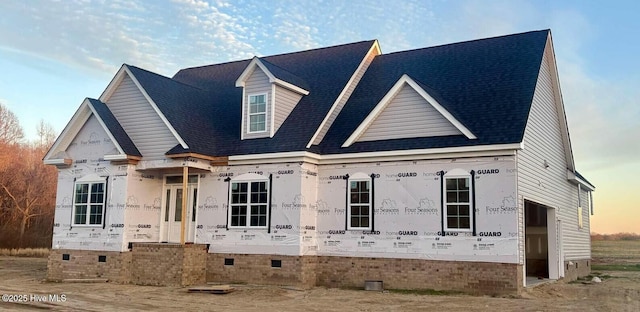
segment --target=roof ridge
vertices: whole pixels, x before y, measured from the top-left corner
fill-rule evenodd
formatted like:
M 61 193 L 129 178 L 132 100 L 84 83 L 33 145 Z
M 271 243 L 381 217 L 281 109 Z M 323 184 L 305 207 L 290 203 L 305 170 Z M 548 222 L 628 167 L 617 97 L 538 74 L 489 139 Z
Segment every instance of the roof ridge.
M 260 58 L 272 57 L 288 55 L 296 54 L 301 53 L 305 53 L 315 51 L 323 50 L 342 47 L 370 42 L 372 43 L 376 41 L 376 39 L 372 39 L 374 40 L 365 40 L 354 42 L 335 45 L 324 47 L 315 48 L 304 50 L 292 52 L 277 54 L 269 55 L 261 57 Z
M 255 55 L 253 56 L 262 59 L 280 56 L 297 54 L 328 49 L 341 47 L 369 42 L 374 43 L 377 39 L 372 40 L 364 40 L 355 42 L 347 43 L 324 47 L 315 48 L 304 50 L 299 51 L 282 53 L 278 54 L 266 55 L 261 56 Z M 250 61 L 253 57 L 251 58 L 238 60 L 219 63 L 216 63 L 198 66 L 190 67 L 183 68 L 178 71 L 174 76 L 178 73 L 185 70 L 189 70 L 207 67 L 213 66 L 233 64 L 234 63 Z
M 550 29 L 544 29 L 540 30 L 536 30 L 512 34 L 501 35 L 490 37 L 460 41 L 442 44 L 426 47 L 412 49 L 404 50 L 381 54 L 381 56 L 392 55 L 400 53 L 411 52 L 415 51 L 426 50 L 436 48 L 440 48 L 448 46 L 452 46 L 471 43 L 474 42 L 478 42 L 488 40 L 518 36 L 524 35 L 532 33 L 543 32 L 550 32 Z
M 195 89 L 199 91 L 204 91 L 201 88 L 188 84 L 182 82 L 166 76 L 141 68 L 140 67 L 128 64 L 125 63 L 124 65 L 130 68 L 134 68 L 152 75 L 160 77 L 181 85 Z

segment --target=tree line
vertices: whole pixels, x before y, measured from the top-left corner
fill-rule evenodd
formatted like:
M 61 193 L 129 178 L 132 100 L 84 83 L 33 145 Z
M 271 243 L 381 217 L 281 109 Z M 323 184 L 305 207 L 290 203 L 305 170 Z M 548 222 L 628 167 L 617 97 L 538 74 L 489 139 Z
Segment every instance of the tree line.
M 619 241 L 617 240 L 631 241 L 640 240 L 640 234 L 635 233 L 631 233 L 623 232 L 621 233 L 609 234 L 605 234 L 591 233 L 591 240 L 594 241 Z
M 4 105 L 0 103 L 0 248 L 50 248 L 51 242 L 54 216 L 57 176 L 57 169 L 53 166 L 47 166 L 43 164 L 42 159 L 55 140 L 56 134 L 51 125 L 41 120 L 37 127 L 38 138 L 34 140 L 26 140 L 17 116 Z

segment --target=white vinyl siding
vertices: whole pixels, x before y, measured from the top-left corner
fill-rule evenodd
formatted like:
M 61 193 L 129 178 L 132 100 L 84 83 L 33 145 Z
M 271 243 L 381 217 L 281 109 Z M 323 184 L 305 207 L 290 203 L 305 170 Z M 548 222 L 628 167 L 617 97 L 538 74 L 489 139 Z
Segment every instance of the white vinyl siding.
M 577 207 L 578 203 L 577 186 L 569 182 L 567 178 L 567 171 L 568 165 L 562 136 L 561 123 L 565 123 L 558 106 L 555 102 L 555 92 L 559 92 L 553 85 L 551 66 L 550 47 L 547 43 L 530 112 L 524 136 L 524 149 L 518 152 L 518 186 L 520 214 L 523 213 L 523 200 L 529 200 L 556 209 L 556 216 L 561 220 L 563 232 L 558 236 L 562 237 L 564 261 L 584 259 L 590 258 L 589 218 L 583 210 L 584 229 L 578 229 Z M 548 220 L 548 227 L 556 227 L 556 220 Z M 524 235 L 520 232 L 520 239 L 524 239 Z M 548 167 L 544 168 L 546 160 Z M 521 253 L 523 247 L 521 242 Z
M 275 86 L 275 99 L 276 107 L 275 105 L 274 128 L 274 133 L 276 132 L 286 119 L 291 112 L 295 107 L 302 97 L 302 95 L 279 86 Z
M 148 160 L 159 159 L 165 159 L 165 153 L 175 146 L 179 143 L 173 134 L 166 125 L 129 76 L 126 74 L 120 84 L 106 103 L 109 108 L 136 146 L 144 158 Z
M 272 103 L 272 88 L 267 75 L 258 67 L 249 75 L 249 76 L 245 83 L 243 105 L 243 138 L 245 139 L 269 137 L 270 135 Z M 249 116 L 248 109 L 249 97 L 252 95 L 258 95 L 260 94 L 266 94 L 266 127 L 264 132 L 249 133 Z
M 363 134 L 357 141 L 369 141 L 408 138 L 441 136 L 454 135 L 460 135 L 463 133 L 459 130 L 411 87 L 405 84 Z
M 329 113 L 330 114 L 322 128 L 320 130 L 316 138 L 312 143 L 314 145 L 318 145 L 322 141 L 328 130 L 331 126 L 339 114 L 353 92 L 369 66 L 377 54 L 375 48 L 367 54 L 363 64 L 354 74 L 352 82 L 345 87 L 344 94 L 334 106 Z

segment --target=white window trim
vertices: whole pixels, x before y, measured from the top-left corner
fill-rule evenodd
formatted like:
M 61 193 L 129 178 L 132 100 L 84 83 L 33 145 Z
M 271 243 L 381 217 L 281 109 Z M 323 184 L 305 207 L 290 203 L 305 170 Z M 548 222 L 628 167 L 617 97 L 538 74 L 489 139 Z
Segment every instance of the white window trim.
M 247 121 L 247 127 L 246 131 L 248 134 L 252 134 L 265 133 L 269 131 L 268 118 L 269 104 L 268 92 L 264 92 L 262 93 L 248 94 L 246 101 Z M 255 97 L 264 95 L 265 101 L 265 111 L 262 113 L 251 113 L 250 105 L 251 101 L 251 97 Z M 255 131 L 251 131 L 251 121 L 250 117 L 253 115 L 258 115 L 263 113 L 265 117 L 264 119 L 265 125 L 264 130 Z
M 230 229 L 267 229 L 269 225 L 269 213 L 270 215 L 269 206 L 270 190 L 269 179 L 261 175 L 249 173 L 249 174 L 240 175 L 236 179 L 232 179 L 230 182 L 228 198 L 229 198 L 227 205 L 229 210 L 227 224 Z M 266 206 L 267 204 L 266 215 L 266 224 L 263 226 L 250 226 L 251 212 L 251 183 L 257 183 L 259 182 L 265 182 L 266 184 L 267 199 Z M 232 219 L 232 183 L 248 183 L 247 190 L 247 203 L 242 205 L 244 205 L 247 207 L 246 219 L 246 225 L 242 226 L 233 226 L 231 221 Z
M 105 222 L 105 211 L 107 194 L 106 183 L 106 177 L 100 177 L 96 175 L 90 175 L 74 182 L 73 195 L 72 218 L 72 225 L 79 227 L 102 227 Z M 91 214 L 91 187 L 95 184 L 103 184 L 103 189 L 104 193 L 101 205 L 102 206 L 101 213 L 101 222 L 98 224 L 93 224 L 89 223 Z M 85 219 L 85 223 L 76 223 L 76 215 L 77 207 L 78 203 L 76 203 L 76 194 L 77 186 L 81 184 L 88 184 L 87 207 Z M 96 203 L 92 203 L 95 205 Z
M 347 230 L 358 230 L 371 231 L 372 229 L 373 208 L 372 197 L 372 178 L 364 173 L 357 173 L 349 177 L 347 185 L 347 195 L 348 199 L 347 206 Z M 352 207 L 351 198 L 351 182 L 363 182 L 361 181 L 368 182 L 369 194 L 369 201 L 368 205 L 369 215 L 369 225 L 366 227 L 355 227 L 351 226 L 351 205 Z M 363 204 L 357 204 L 361 206 Z
M 475 208 L 472 200 L 474 191 L 473 186 L 472 175 L 468 172 L 462 169 L 453 169 L 445 174 L 443 178 L 444 179 L 442 193 L 443 199 L 444 208 L 443 206 L 444 228 L 446 232 L 464 232 L 473 233 L 473 225 L 475 214 Z M 465 178 L 469 180 L 469 199 L 468 203 L 469 207 L 469 229 L 453 228 L 448 228 L 448 212 L 447 205 L 449 204 L 447 200 L 447 190 L 446 183 L 448 179 L 459 179 L 461 178 Z

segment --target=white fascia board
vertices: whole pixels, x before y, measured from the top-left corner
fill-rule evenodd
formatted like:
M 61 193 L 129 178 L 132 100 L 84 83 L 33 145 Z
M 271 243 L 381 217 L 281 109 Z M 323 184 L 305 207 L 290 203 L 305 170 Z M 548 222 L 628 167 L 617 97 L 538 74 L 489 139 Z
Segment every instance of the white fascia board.
M 66 159 L 46 159 L 42 162 L 46 165 L 65 165 L 69 164 L 64 160 Z
M 49 150 L 43 159 L 45 163 L 50 160 L 53 161 L 51 157 L 60 151 L 65 151 L 71 143 L 91 115 L 92 111 L 89 107 L 89 101 L 86 97 L 81 105 L 76 111 L 69 122 L 65 127 L 54 143 Z
M 241 113 L 241 127 L 240 132 L 241 136 L 241 140 L 244 140 L 245 126 L 245 113 L 247 113 L 244 103 L 245 103 L 245 99 L 247 96 L 245 90 L 246 92 L 246 88 L 242 88 Z
M 122 153 L 123 154 L 113 155 L 104 155 L 103 159 L 105 160 L 112 161 L 126 160 L 128 159 L 126 154 Z
M 277 78 L 275 78 L 272 82 L 270 79 L 270 82 L 277 84 L 283 87 L 291 90 L 295 92 L 299 93 L 303 95 L 308 95 L 309 93 L 309 91 L 299 87 L 295 85 L 282 80 Z
M 243 71 L 236 81 L 235 84 L 236 87 L 244 87 L 246 81 L 255 68 L 260 63 L 260 67 L 263 71 L 269 78 L 270 81 L 275 78 L 260 62 L 258 57 L 254 56 L 253 58 Z
M 467 128 L 460 122 L 447 110 L 435 99 L 429 94 L 412 79 L 406 74 L 402 77 L 406 76 L 406 83 L 412 87 L 416 91 L 450 122 L 459 130 L 469 139 L 477 139 L 477 137 Z
M 229 156 L 228 159 L 230 165 L 253 164 L 257 162 L 264 163 L 276 163 L 299 162 L 307 162 L 317 164 L 321 156 L 317 154 L 309 152 L 303 151 L 297 152 L 287 152 L 275 153 L 257 154 L 245 155 Z
M 270 99 L 270 111 L 271 115 L 270 117 L 269 134 L 269 138 L 273 138 L 275 134 L 275 116 L 276 112 L 275 107 L 276 107 L 275 102 L 276 84 L 271 84 L 271 89 L 270 94 L 266 100 L 269 101 Z M 247 120 L 249 120 L 249 116 L 247 116 Z
M 377 40 L 375 40 L 374 43 L 352 75 L 347 83 L 341 92 L 332 105 L 329 111 L 325 116 L 323 120 L 309 142 L 306 146 L 306 148 L 310 148 L 320 134 L 321 131 L 326 127 L 332 126 L 327 124 L 330 117 L 334 112 L 337 108 L 338 105 L 346 95 L 349 88 L 355 81 L 358 73 L 363 69 L 367 62 L 367 58 L 371 53 L 375 53 L 375 55 L 381 55 L 381 50 L 379 44 Z
M 554 47 L 550 30 L 549 32 L 545 48 L 545 54 L 547 54 L 550 59 L 549 66 L 550 66 L 553 85 L 556 91 L 554 95 L 557 109 L 560 115 L 559 120 L 560 125 L 563 136 L 562 138 L 564 145 L 565 157 L 570 170 L 575 170 L 575 164 L 572 149 L 568 126 L 561 88 L 560 87 L 558 72 Z M 544 57 L 543 62 L 547 60 Z
M 321 155 L 309 152 L 290 152 L 259 154 L 229 156 L 229 164 L 237 165 L 244 164 L 294 162 L 303 161 L 315 164 L 355 163 L 362 162 L 391 161 L 423 159 L 434 159 L 457 158 L 476 157 L 506 155 L 515 155 L 515 150 L 522 150 L 524 147 L 523 143 L 514 143 L 510 144 L 481 145 L 473 146 L 423 149 L 386 151 L 374 152 L 352 153 Z
M 586 181 L 578 177 L 573 171 L 569 170 L 567 170 L 567 179 L 574 182 L 582 187 L 583 187 L 589 191 L 595 191 L 595 187 Z
M 269 78 L 269 82 L 277 84 L 283 87 L 304 95 L 308 95 L 309 91 L 290 83 L 277 78 L 273 75 L 261 61 L 256 55 L 254 57 L 244 70 L 236 81 L 235 84 L 236 87 L 245 87 L 246 81 L 253 72 L 256 67 L 259 67 L 265 74 Z
M 380 101 L 366 118 L 343 144 L 342 147 L 349 147 L 359 139 L 373 122 L 385 109 L 400 90 L 406 84 L 412 88 L 431 105 L 451 123 L 469 139 L 477 139 L 477 137 L 461 123 L 429 94 L 405 73 L 394 85 Z
M 189 148 L 185 141 L 181 137 L 159 109 L 155 102 L 151 98 L 140 84 L 134 75 L 130 71 L 126 66 L 123 66 L 124 69 L 129 76 L 152 107 L 176 139 L 185 150 Z M 105 103 L 107 102 L 102 101 Z
M 119 144 L 119 143 L 112 134 L 104 122 L 100 117 L 95 110 L 95 108 L 91 105 L 90 101 L 87 100 L 88 105 L 94 115 L 98 121 L 99 123 L 107 134 L 110 140 L 113 142 L 119 153 L 126 157 L 125 153 Z
M 460 147 L 436 148 L 422 149 L 373 152 L 338 154 L 324 155 L 320 156 L 323 161 L 328 160 L 362 159 L 365 158 L 382 158 L 405 157 L 427 156 L 434 155 L 438 158 L 456 158 L 461 157 L 457 154 L 468 154 L 464 157 L 469 157 L 478 156 L 472 154 L 492 155 L 496 155 L 497 152 L 502 155 L 506 150 L 509 155 L 516 150 L 520 150 L 524 147 L 522 143 L 514 143 L 510 144 L 479 145 Z
M 108 101 L 122 81 L 126 73 L 125 68 L 125 64 L 123 64 L 116 74 L 112 79 L 105 90 L 103 92 L 98 99 L 102 102 L 105 103 Z

